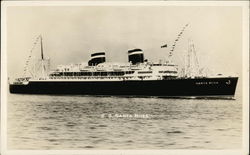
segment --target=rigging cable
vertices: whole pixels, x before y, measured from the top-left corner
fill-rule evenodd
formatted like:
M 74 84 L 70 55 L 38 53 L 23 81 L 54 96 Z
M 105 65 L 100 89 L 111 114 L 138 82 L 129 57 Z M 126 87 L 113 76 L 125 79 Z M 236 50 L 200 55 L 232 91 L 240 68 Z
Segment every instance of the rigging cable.
M 35 42 L 34 42 L 32 47 L 30 51 L 29 57 L 27 59 L 25 64 L 23 77 L 25 77 L 27 73 L 27 68 L 29 64 L 32 54 L 33 51 L 35 47 L 39 40 L 39 39 L 41 36 L 40 35 L 36 38 Z
M 176 38 L 169 53 L 169 57 L 172 56 L 172 52 L 174 51 L 176 44 L 179 40 L 186 28 L 189 24 L 186 24 L 180 32 L 177 37 L 177 40 Z

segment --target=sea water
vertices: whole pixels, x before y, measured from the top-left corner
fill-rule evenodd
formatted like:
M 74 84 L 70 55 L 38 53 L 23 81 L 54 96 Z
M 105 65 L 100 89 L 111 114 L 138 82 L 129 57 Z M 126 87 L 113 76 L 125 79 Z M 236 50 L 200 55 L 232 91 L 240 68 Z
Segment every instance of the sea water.
M 44 150 L 51 149 L 61 150 L 62 149 L 73 150 L 100 149 L 237 149 L 241 148 L 242 134 L 242 104 L 240 96 L 232 100 L 218 99 L 185 99 L 129 97 L 101 96 L 86 96 L 38 95 L 8 94 L 7 111 L 7 143 L 8 149 Z

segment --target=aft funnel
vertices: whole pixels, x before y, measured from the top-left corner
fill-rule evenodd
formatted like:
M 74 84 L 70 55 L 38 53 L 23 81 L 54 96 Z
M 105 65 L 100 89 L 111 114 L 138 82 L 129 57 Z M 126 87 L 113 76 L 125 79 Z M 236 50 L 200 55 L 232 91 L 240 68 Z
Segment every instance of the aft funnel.
M 88 65 L 91 66 L 95 66 L 99 64 L 100 63 L 101 63 L 105 62 L 106 58 L 105 60 L 105 52 L 97 52 L 99 53 L 95 53 L 91 54 L 91 58 L 88 62 Z

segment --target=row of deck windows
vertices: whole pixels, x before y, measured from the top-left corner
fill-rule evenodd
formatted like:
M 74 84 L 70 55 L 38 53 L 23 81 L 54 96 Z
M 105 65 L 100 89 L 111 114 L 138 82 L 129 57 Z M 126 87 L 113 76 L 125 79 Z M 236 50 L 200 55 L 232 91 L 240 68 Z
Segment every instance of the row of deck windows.
M 138 71 L 139 74 L 148 74 L 152 73 L 152 71 Z
M 53 76 L 49 77 L 49 79 L 131 79 L 134 77 L 92 77 L 94 76 L 90 77 L 91 76 L 87 77 L 79 77 L 81 76 L 75 77 L 66 76 L 56 77 L 51 77 Z
M 177 71 L 159 71 L 159 73 L 177 73 Z
M 63 72 L 50 74 L 50 76 L 122 76 L 126 74 L 132 74 L 135 72 L 133 71 L 126 71 L 124 72 Z

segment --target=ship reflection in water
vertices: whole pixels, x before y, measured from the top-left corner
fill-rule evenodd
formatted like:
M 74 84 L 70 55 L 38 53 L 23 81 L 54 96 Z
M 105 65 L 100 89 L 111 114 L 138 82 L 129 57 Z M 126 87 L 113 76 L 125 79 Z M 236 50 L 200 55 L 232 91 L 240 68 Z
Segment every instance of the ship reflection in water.
M 8 111 L 8 149 L 50 149 L 111 149 L 237 149 L 241 148 L 242 135 L 242 106 L 240 96 L 234 100 L 196 99 L 137 98 L 119 97 L 74 96 L 27 95 L 9 94 Z

